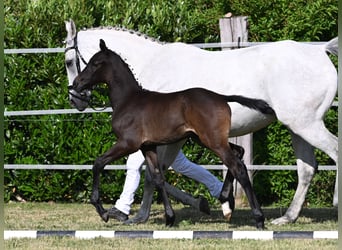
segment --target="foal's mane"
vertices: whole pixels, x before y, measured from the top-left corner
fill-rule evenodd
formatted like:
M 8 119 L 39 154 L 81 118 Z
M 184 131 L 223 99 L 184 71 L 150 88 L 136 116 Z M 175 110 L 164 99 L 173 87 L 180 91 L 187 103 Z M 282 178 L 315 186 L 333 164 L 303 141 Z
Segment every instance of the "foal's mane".
M 160 38 L 155 38 L 147 35 L 139 31 L 131 30 L 133 29 L 128 29 L 124 27 L 116 26 L 101 26 L 99 27 L 83 28 L 83 29 L 79 31 L 94 31 L 98 30 L 102 31 L 104 30 L 110 32 L 124 32 L 133 36 L 143 38 L 149 41 L 154 42 L 160 44 L 164 44 L 167 42 L 163 42 L 158 39 Z
M 147 35 L 139 31 L 137 31 L 123 27 L 119 26 L 98 26 L 100 27 L 95 27 L 85 28 L 87 27 L 82 28 L 79 32 L 94 31 L 101 31 L 116 32 L 123 32 L 137 38 L 144 39 L 151 42 L 163 45 L 167 42 L 163 42 L 158 39 Z M 135 76 L 135 74 L 133 68 L 127 63 L 125 59 L 120 56 L 121 55 L 114 51 L 113 52 L 119 56 L 121 60 L 130 70 L 139 86 L 142 90 L 147 91 L 149 90 L 143 88 L 141 84 Z
M 143 88 L 142 86 L 136 78 L 135 75 L 130 66 L 118 53 L 112 50 L 110 50 L 119 60 L 128 70 L 132 75 L 138 86 L 142 91 L 146 91 L 148 92 L 149 90 Z

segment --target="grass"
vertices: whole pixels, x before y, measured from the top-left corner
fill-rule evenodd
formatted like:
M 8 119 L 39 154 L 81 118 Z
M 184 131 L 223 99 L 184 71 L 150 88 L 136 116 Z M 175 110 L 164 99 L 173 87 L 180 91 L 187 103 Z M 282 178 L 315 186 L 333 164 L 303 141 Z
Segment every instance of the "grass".
M 174 206 L 176 214 L 176 222 L 174 227 L 168 228 L 164 226 L 163 209 L 162 205 L 153 205 L 150 220 L 146 224 L 130 225 L 125 225 L 112 219 L 107 223 L 102 222 L 95 210 L 90 204 L 30 203 L 10 203 L 5 205 L 5 230 L 123 230 L 127 231 L 136 230 L 218 230 L 256 230 L 251 216 L 250 209 L 237 209 L 234 213 L 230 224 L 225 221 L 219 206 L 212 207 L 212 212 L 210 216 L 202 214 L 191 208 L 178 204 Z M 209 239 L 187 240 L 174 240 L 132 239 L 118 238 L 108 239 L 98 238 L 90 240 L 83 240 L 65 237 L 46 237 L 37 239 L 13 239 L 5 241 L 5 249 L 114 249 L 184 249 L 222 249 L 226 248 L 237 249 L 337 249 L 337 240 L 272 240 L 266 241 L 246 240 Z M 266 219 L 266 230 L 275 231 L 306 231 L 337 230 L 337 208 L 316 208 L 304 209 L 296 223 L 282 226 L 272 225 L 271 220 L 280 216 L 286 210 L 277 208 L 263 208 Z M 133 217 L 138 209 L 137 204 L 132 211 Z

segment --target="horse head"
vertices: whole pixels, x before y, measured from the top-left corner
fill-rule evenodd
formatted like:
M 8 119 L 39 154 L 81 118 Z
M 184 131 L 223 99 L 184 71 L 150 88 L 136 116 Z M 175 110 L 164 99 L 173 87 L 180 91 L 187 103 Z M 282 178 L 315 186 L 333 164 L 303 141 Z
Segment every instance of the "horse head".
M 83 71 L 78 73 L 78 75 L 74 78 L 72 86 L 69 85 L 69 94 L 73 95 L 70 100 L 72 105 L 76 107 L 78 110 L 82 111 L 85 109 L 89 102 L 91 94 L 91 91 L 96 84 L 103 82 L 107 82 L 108 80 L 105 73 L 106 71 L 105 67 L 109 64 L 109 59 L 108 55 L 111 51 L 107 48 L 105 43 L 101 38 L 100 43 L 100 51 L 93 56 Z
M 69 98 L 71 105 L 77 107 L 78 110 L 83 111 L 87 107 L 90 100 L 91 95 L 91 91 L 77 92 L 72 89 L 72 84 L 77 75 L 80 73 L 81 70 L 80 61 L 81 58 L 82 63 L 86 65 L 86 63 L 80 53 L 78 49 L 77 42 L 77 35 L 76 26 L 74 22 L 71 20 L 65 22 L 67 33 L 67 37 L 65 41 L 66 46 L 65 49 L 65 65 L 67 73 L 68 78 Z
M 106 83 L 111 90 L 116 89 L 112 91 L 110 97 L 112 104 L 121 100 L 130 93 L 142 90 L 141 86 L 138 83 L 129 67 L 120 56 L 113 51 L 107 48 L 106 44 L 103 39 L 100 39 L 100 51 L 95 54 L 89 61 L 87 65 L 83 71 L 79 73 L 77 77 L 73 80 L 72 90 L 86 97 L 86 93 L 91 91 L 97 84 Z M 83 108 L 74 103 L 77 109 L 81 110 Z

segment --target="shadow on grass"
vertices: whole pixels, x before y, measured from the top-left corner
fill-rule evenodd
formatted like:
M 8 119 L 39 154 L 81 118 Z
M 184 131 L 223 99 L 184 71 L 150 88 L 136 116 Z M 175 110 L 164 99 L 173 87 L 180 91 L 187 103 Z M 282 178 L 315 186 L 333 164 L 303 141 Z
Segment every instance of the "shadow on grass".
M 194 224 L 198 223 L 202 224 L 211 223 L 227 225 L 227 222 L 223 216 L 222 211 L 219 209 L 212 210 L 210 215 L 199 212 L 195 209 L 190 207 L 184 207 L 179 209 L 175 209 L 176 219 L 174 227 L 176 227 L 185 222 L 189 224 Z M 296 224 L 330 223 L 337 223 L 338 219 L 338 212 L 337 208 L 304 208 L 300 214 Z M 255 227 L 255 222 L 252 214 L 250 208 L 237 208 L 233 213 L 229 226 L 232 229 L 247 226 Z M 282 216 L 286 212 L 287 208 L 262 208 L 266 221 L 271 221 Z M 164 210 L 154 210 L 152 209 L 150 219 L 150 223 L 163 224 L 165 223 L 164 215 Z

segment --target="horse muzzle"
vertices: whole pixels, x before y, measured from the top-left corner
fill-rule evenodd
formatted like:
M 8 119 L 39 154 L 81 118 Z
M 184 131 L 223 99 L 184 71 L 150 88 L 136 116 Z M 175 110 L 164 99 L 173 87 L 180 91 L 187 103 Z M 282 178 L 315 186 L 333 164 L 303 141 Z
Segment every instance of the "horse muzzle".
M 89 90 L 84 90 L 80 92 L 78 92 L 71 87 L 69 90 L 69 98 L 70 104 L 78 110 L 80 111 L 84 111 L 87 108 L 90 101 L 91 95 L 91 91 Z

